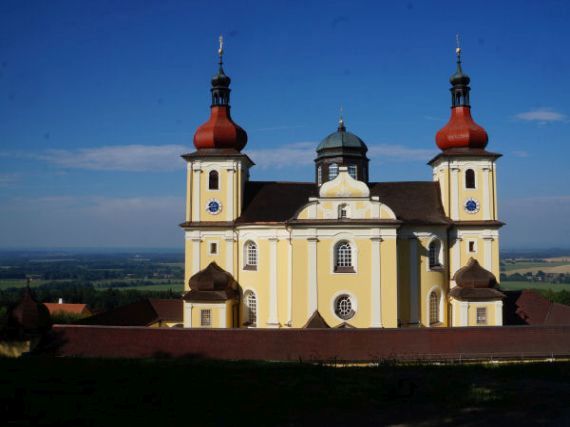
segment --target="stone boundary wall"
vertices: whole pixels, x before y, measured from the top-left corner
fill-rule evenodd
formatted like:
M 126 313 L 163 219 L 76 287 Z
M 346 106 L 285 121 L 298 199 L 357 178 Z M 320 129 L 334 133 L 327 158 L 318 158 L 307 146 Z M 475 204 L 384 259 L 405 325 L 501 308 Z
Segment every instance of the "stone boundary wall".
M 386 360 L 482 360 L 556 358 L 570 357 L 570 326 L 537 326 L 412 329 L 303 329 L 289 330 L 267 329 L 182 329 L 100 326 L 55 325 L 49 337 L 45 342 L 43 351 L 58 356 L 139 358 L 150 357 L 185 357 L 233 360 L 316 361 L 359 361 L 370 362 Z

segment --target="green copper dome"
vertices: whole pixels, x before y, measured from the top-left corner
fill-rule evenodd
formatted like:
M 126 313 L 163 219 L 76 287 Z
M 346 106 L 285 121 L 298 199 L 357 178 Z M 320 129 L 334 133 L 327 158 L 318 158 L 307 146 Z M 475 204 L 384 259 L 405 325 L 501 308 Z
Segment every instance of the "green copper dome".
M 367 145 L 357 136 L 347 131 L 342 120 L 341 120 L 337 131 L 324 138 L 318 146 L 316 151 L 319 153 L 324 150 L 341 149 L 358 149 L 362 152 L 367 152 Z

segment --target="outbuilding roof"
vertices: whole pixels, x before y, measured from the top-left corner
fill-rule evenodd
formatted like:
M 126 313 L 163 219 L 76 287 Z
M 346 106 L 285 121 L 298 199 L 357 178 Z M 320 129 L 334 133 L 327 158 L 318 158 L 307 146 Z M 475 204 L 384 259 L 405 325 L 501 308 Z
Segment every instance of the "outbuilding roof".
M 165 321 L 175 323 L 183 323 L 183 303 L 181 299 L 143 299 L 130 304 L 124 305 L 84 319 L 78 323 L 84 324 L 114 326 L 148 326 L 161 321 Z

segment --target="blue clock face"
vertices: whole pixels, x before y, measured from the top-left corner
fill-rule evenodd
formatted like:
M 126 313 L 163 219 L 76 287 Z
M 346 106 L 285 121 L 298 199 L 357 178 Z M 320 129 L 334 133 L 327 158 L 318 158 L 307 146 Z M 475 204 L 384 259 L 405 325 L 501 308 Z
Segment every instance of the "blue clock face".
M 220 206 L 219 202 L 215 201 L 210 201 L 208 204 L 208 211 L 211 213 L 216 213 L 220 210 Z
M 475 213 L 479 211 L 479 204 L 476 200 L 472 199 L 468 199 L 465 203 L 464 208 L 465 206 L 465 210 L 469 213 Z

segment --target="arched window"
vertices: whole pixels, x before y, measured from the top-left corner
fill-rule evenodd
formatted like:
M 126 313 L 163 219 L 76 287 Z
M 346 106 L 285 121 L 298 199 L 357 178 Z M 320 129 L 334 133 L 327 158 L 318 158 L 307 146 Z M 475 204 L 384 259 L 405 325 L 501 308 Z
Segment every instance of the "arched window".
M 431 241 L 429 245 L 429 267 L 432 268 L 440 267 L 441 265 L 440 256 L 441 258 L 441 245 L 439 241 L 440 240 L 434 239 L 436 240 Z
M 338 175 L 339 168 L 337 163 L 333 163 L 329 165 L 328 176 L 330 181 L 331 180 L 335 179 Z
M 257 245 L 252 241 L 248 241 L 244 246 L 244 258 L 245 262 L 244 269 L 249 270 L 256 270 L 258 261 Z
M 430 293 L 429 300 L 429 318 L 430 324 L 440 323 L 439 322 L 439 310 L 440 312 L 439 305 L 439 299 L 437 294 L 434 290 Z
M 322 184 L 322 167 L 320 166 L 318 166 L 317 171 L 317 182 L 319 186 Z
M 350 243 L 346 241 L 341 241 L 336 245 L 335 250 L 335 272 L 347 273 L 348 272 L 354 272 L 352 250 Z
M 247 291 L 244 297 L 244 317 L 245 323 L 249 326 L 256 326 L 257 316 L 257 301 L 255 293 L 251 291 Z
M 219 188 L 219 175 L 217 171 L 210 171 L 209 174 L 209 189 L 212 190 L 218 190 Z
M 338 207 L 338 219 L 344 219 L 348 218 L 348 208 L 346 204 L 340 204 Z
M 465 172 L 465 187 L 469 189 L 473 189 L 476 188 L 475 185 L 475 173 L 473 169 L 467 169 Z
M 336 315 L 343 320 L 347 320 L 353 317 L 355 313 L 353 301 L 351 299 L 349 295 L 341 295 L 336 298 L 334 305 L 334 310 Z

